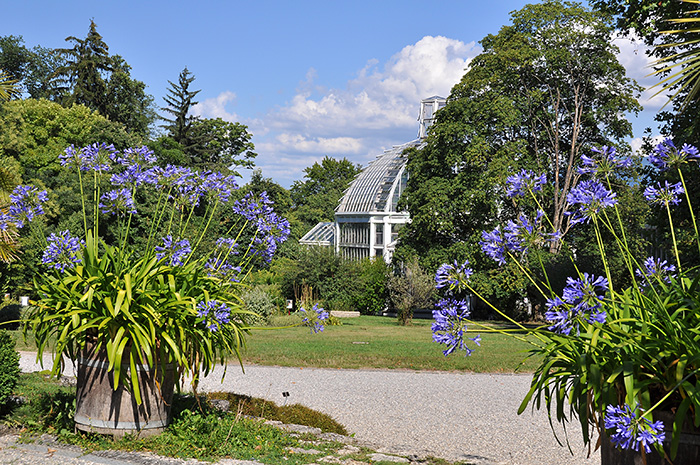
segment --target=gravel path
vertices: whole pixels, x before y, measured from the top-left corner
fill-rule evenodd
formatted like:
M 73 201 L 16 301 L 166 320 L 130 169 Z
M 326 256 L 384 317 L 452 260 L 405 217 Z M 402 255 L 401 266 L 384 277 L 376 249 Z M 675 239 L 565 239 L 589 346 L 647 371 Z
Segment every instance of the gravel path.
M 390 370 L 341 370 L 248 366 L 243 375 L 238 367 L 230 367 L 222 384 L 220 372 L 216 372 L 201 382 L 200 391 L 229 391 L 269 399 L 281 405 L 285 403 L 299 403 L 331 415 L 359 440 L 373 444 L 378 451 L 406 455 L 414 453 L 430 455 L 451 460 L 467 460 L 476 464 L 549 465 L 575 464 L 580 465 L 600 465 L 599 452 L 587 459 L 578 428 L 571 428 L 569 434 L 574 455 L 555 441 L 545 412 L 528 410 L 521 415 L 516 415 L 519 404 L 529 388 L 530 376 L 524 375 L 421 372 Z M 282 392 L 288 392 L 290 397 L 283 398 Z
M 481 465 L 507 464 L 512 465 L 600 465 L 599 452 L 588 458 L 580 437 L 580 430 L 572 426 L 569 431 L 573 457 L 565 446 L 561 446 L 555 441 L 545 412 L 527 410 L 521 415 L 517 415 L 518 406 L 529 388 L 530 375 L 419 372 L 392 370 L 343 370 L 248 366 L 243 374 L 239 366 L 230 366 L 222 383 L 223 369 L 218 369 L 200 383 L 200 391 L 229 391 L 268 399 L 280 404 L 299 403 L 328 414 L 345 426 L 354 437 L 381 452 L 405 455 L 431 455 L 451 460 L 462 460 Z M 22 371 L 34 371 L 40 369 L 34 362 L 33 354 L 24 353 L 22 357 Z M 289 396 L 284 398 L 282 392 L 288 392 Z

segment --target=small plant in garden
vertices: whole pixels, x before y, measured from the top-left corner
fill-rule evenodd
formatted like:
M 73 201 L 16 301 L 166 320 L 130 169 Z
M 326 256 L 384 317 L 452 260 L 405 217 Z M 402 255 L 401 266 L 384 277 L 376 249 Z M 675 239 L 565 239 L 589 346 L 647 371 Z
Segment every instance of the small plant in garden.
M 402 274 L 393 276 L 389 279 L 388 284 L 390 300 L 397 312 L 397 317 L 400 325 L 406 325 L 411 323 L 414 309 L 427 308 L 434 302 L 433 299 L 435 293 L 431 276 L 421 269 L 416 258 L 412 258 L 402 271 Z
M 17 384 L 20 372 L 19 365 L 19 355 L 15 349 L 15 344 L 9 334 L 4 330 L 0 330 L 0 413 L 4 412 L 11 401 L 14 389 Z
M 591 428 L 608 435 L 612 444 L 619 448 L 640 451 L 644 456 L 654 449 L 662 456 L 676 457 L 683 428 L 688 425 L 700 426 L 700 341 L 697 331 L 700 326 L 700 275 L 698 267 L 683 267 L 678 250 L 671 207 L 686 202 L 694 228 L 694 239 L 700 252 L 700 236 L 682 171 L 683 164 L 700 161 L 700 154 L 694 146 L 677 147 L 669 138 L 657 146 L 649 161 L 659 170 L 674 170 L 681 182 L 648 187 L 643 194 L 649 203 L 665 212 L 671 233 L 672 263 L 659 257 L 639 257 L 632 254 L 611 181 L 614 171 L 630 162 L 607 146 L 582 159 L 579 174 L 592 177 L 579 182 L 567 196 L 569 228 L 585 222 L 592 224 L 603 268 L 594 274 L 581 271 L 567 279 L 561 295 L 553 290 L 543 265 L 540 281 L 525 259 L 530 251 L 544 247 L 565 252 L 560 231 L 551 231 L 551 225 L 541 206 L 540 194 L 546 178 L 527 170 L 508 178 L 507 195 L 515 200 L 527 197 L 537 206 L 533 212 L 522 206 L 517 220 L 508 222 L 504 227 L 483 233 L 481 245 L 484 253 L 499 263 L 514 262 L 546 300 L 546 326 L 530 330 L 511 319 L 500 308 L 490 307 L 520 328 L 529 337 L 515 336 L 532 344 L 531 356 L 542 359 L 533 376 L 530 390 L 521 404 L 520 413 L 532 402 L 538 408 L 544 404 L 557 421 L 564 424 L 571 418 L 579 418 L 585 443 L 591 442 Z M 455 293 L 466 289 L 490 305 L 470 284 L 471 270 L 467 264 L 454 263 L 441 266 L 435 276 L 436 287 L 446 292 L 434 313 L 434 341 L 447 345 L 445 355 L 462 349 L 468 356 L 479 341 L 466 335 L 469 314 L 467 305 L 455 297 Z M 624 260 L 629 286 L 620 288 L 613 280 L 603 233 L 611 235 Z M 666 424 L 658 419 L 666 411 L 672 420 Z M 663 448 L 664 439 L 670 439 L 670 447 Z

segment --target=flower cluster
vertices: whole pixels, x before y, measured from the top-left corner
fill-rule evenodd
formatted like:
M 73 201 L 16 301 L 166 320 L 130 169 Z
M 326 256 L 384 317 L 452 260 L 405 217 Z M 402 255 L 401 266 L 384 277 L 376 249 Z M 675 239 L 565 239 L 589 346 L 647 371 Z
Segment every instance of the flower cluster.
M 607 406 L 604 424 L 607 430 L 614 430 L 610 437 L 611 442 L 616 446 L 623 449 L 632 449 L 639 452 L 641 446 L 647 454 L 651 452 L 651 445 L 656 443 L 662 444 L 665 438 L 664 427 L 663 423 L 660 421 L 653 422 L 638 414 L 640 409 L 638 404 L 633 410 L 629 405 L 624 404 L 621 408 L 613 405 Z
M 81 257 L 79 254 L 80 249 L 84 246 L 84 241 L 72 236 L 67 229 L 57 234 L 51 234 L 47 239 L 48 245 L 44 251 L 42 257 L 41 262 L 51 268 L 64 272 L 66 268 L 72 268 L 77 264 L 81 262 Z
M 156 260 L 161 260 L 167 257 L 170 266 L 181 266 L 188 257 L 192 251 L 192 250 L 188 239 L 177 240 L 173 239 L 172 235 L 168 235 L 163 238 L 163 246 L 155 246 L 156 256 Z
M 575 187 L 571 190 L 567 196 L 567 202 L 572 206 L 578 207 L 574 212 L 567 212 L 571 215 L 570 224 L 575 224 L 589 221 L 596 218 L 601 211 L 617 203 L 616 194 L 607 189 L 598 181 L 594 179 L 590 179 L 582 181 Z
M 700 160 L 700 153 L 696 147 L 684 144 L 679 150 L 670 138 L 666 138 L 663 142 L 659 143 L 655 148 L 653 152 L 648 158 L 649 162 L 653 164 L 657 168 L 663 171 L 671 167 L 679 168 L 683 164 L 689 161 L 696 161 Z
M 603 277 L 596 277 L 584 272 L 581 279 L 575 279 L 571 277 L 567 278 L 567 285 L 563 291 L 562 298 L 557 296 L 553 299 L 548 299 L 546 305 L 548 309 L 544 317 L 553 324 L 548 328 L 552 331 L 567 335 L 575 328 L 578 335 L 579 331 L 579 324 L 582 319 L 590 323 L 604 323 L 606 319 L 606 312 L 601 309 L 604 297 L 608 287 L 608 280 Z
M 479 347 L 481 339 L 479 335 L 472 337 L 467 337 L 467 323 L 470 316 L 469 303 L 465 300 L 459 300 L 449 297 L 439 301 L 436 308 L 432 311 L 434 320 L 431 327 L 433 335 L 433 341 L 447 346 L 443 353 L 446 357 L 457 349 L 465 351 L 465 356 L 469 356 L 474 351 L 468 347 L 465 339 L 470 340 Z
M 312 333 L 316 333 L 324 331 L 324 326 L 323 322 L 329 319 L 330 316 L 329 313 L 322 308 L 317 305 L 319 304 L 314 304 L 311 310 L 307 312 L 307 310 L 303 306 L 298 310 L 305 315 L 302 319 L 302 325 L 307 326 L 311 328 Z
M 221 326 L 230 322 L 231 320 L 231 309 L 225 304 L 216 300 L 209 300 L 208 302 L 200 301 L 197 305 L 198 316 L 203 319 L 208 328 L 212 332 L 217 332 Z
M 469 263 L 467 260 L 462 264 L 460 264 L 455 260 L 453 264 L 444 264 L 439 267 L 435 274 L 436 289 L 441 289 L 446 287 L 450 290 L 456 289 L 460 286 L 460 282 L 466 282 L 473 273 L 472 269 L 468 267 Z
M 48 195 L 46 191 L 39 191 L 36 187 L 29 185 L 20 185 L 15 188 L 10 196 L 10 205 L 7 212 L 0 215 L 0 229 L 5 230 L 11 225 L 17 228 L 23 228 L 27 223 L 32 221 L 37 216 L 44 214 L 43 204 L 48 200 Z
M 112 190 L 106 193 L 101 196 L 99 204 L 100 211 L 103 213 L 108 213 L 112 215 L 121 215 L 137 213 L 134 202 L 131 190 L 125 188 Z
M 116 150 L 113 144 L 96 143 L 79 149 L 77 149 L 72 145 L 65 150 L 63 154 L 59 155 L 61 166 L 77 167 L 81 171 L 95 171 L 99 172 L 110 171 L 111 167 L 110 162 L 115 156 Z
M 670 184 L 666 180 L 662 187 L 661 183 L 657 183 L 657 187 L 648 186 L 644 192 L 644 197 L 651 203 L 662 205 L 676 205 L 680 203 L 679 195 L 685 193 L 681 183 Z
M 594 147 L 592 151 L 598 156 L 594 157 L 583 155 L 581 157 L 582 166 L 577 169 L 578 174 L 583 174 L 600 175 L 605 176 L 615 171 L 620 168 L 629 168 L 633 161 L 628 157 L 622 157 L 618 156 L 614 147 L 603 146 L 599 149 Z
M 507 188 L 506 195 L 509 197 L 515 197 L 524 196 L 530 193 L 538 192 L 542 190 L 542 186 L 546 184 L 546 178 L 545 174 L 539 175 L 530 170 L 522 170 L 521 172 L 507 178 Z
M 660 283 L 670 283 L 672 278 L 675 278 L 676 267 L 665 260 L 653 257 L 648 257 L 643 264 L 643 269 L 638 269 L 634 272 L 638 277 L 643 278 L 641 285 L 643 287 Z
M 272 208 L 272 202 L 265 191 L 258 195 L 251 193 L 246 194 L 243 199 L 236 201 L 232 208 L 234 212 L 240 215 L 253 225 L 257 232 L 253 239 L 252 254 L 260 256 L 264 262 L 269 262 L 274 254 L 278 246 L 287 239 L 290 233 L 290 225 L 288 221 L 275 213 Z

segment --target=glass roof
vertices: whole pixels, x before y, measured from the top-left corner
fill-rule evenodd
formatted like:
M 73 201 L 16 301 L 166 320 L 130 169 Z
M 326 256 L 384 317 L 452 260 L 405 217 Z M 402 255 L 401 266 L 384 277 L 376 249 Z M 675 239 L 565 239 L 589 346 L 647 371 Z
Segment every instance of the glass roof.
M 335 223 L 331 222 L 320 222 L 302 237 L 299 241 L 301 244 L 326 245 L 334 245 Z
M 337 207 L 336 212 L 341 213 L 372 212 L 383 212 L 396 207 L 390 198 L 396 189 L 396 184 L 401 181 L 401 177 L 405 169 L 406 157 L 402 154 L 404 150 L 410 147 L 420 147 L 424 142 L 419 139 L 402 145 L 396 146 L 380 155 L 365 168 L 352 182 Z

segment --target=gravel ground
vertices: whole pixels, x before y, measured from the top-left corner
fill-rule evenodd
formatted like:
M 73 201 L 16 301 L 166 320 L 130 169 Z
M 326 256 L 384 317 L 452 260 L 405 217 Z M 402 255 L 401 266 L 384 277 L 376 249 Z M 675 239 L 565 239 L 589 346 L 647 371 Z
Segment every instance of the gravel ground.
M 242 374 L 240 366 L 230 366 L 222 383 L 223 369 L 218 369 L 200 383 L 200 391 L 228 391 L 269 399 L 281 405 L 299 403 L 328 414 L 344 425 L 355 438 L 380 452 L 404 455 L 430 455 L 456 461 L 461 460 L 480 465 L 508 464 L 513 465 L 600 465 L 599 453 L 593 453 L 589 459 L 580 438 L 580 430 L 572 425 L 568 433 L 574 455 L 555 441 L 545 412 L 529 410 L 517 416 L 517 408 L 529 387 L 530 375 L 417 372 L 400 370 L 342 370 L 248 366 Z M 22 353 L 22 371 L 39 371 L 33 354 Z

